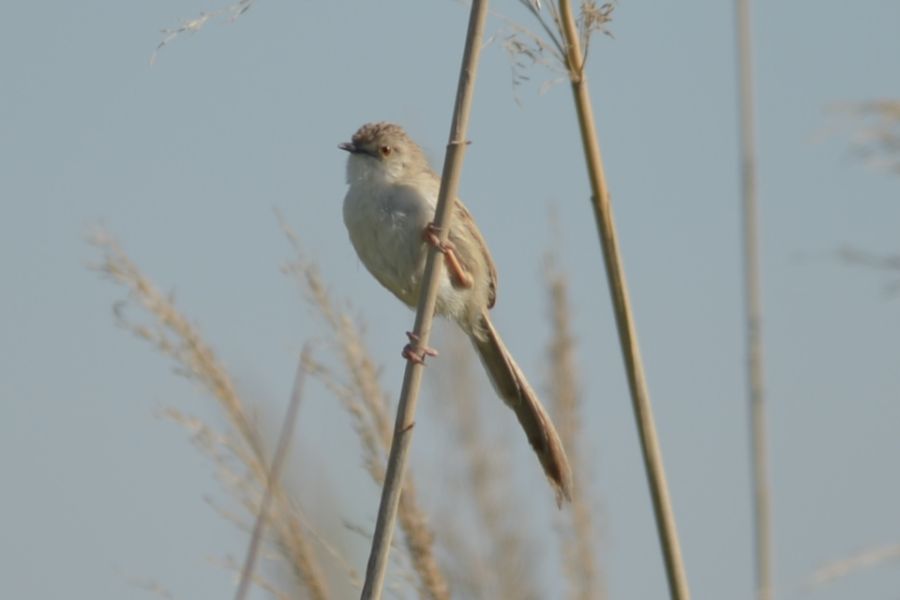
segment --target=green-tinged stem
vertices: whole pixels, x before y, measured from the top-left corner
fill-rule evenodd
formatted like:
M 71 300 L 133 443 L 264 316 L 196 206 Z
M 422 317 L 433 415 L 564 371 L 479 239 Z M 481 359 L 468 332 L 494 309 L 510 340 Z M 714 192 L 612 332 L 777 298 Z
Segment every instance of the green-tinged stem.
M 690 595 L 682 558 L 657 435 L 628 294 L 604 172 L 587 82 L 583 72 L 583 58 L 577 28 L 570 3 L 566 0 L 559 0 L 560 18 L 567 49 L 566 57 L 593 197 L 593 206 L 604 258 L 609 286 L 634 409 L 658 532 L 662 548 L 671 597 L 676 600 L 688 600 Z

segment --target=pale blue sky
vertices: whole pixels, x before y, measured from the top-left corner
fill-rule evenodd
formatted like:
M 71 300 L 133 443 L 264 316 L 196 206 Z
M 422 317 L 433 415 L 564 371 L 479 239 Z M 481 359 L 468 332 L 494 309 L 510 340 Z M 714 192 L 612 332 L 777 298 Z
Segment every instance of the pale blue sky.
M 181 599 L 231 597 L 231 577 L 208 558 L 242 555 L 246 538 L 207 506 L 203 496 L 224 497 L 207 463 L 180 428 L 153 416 L 170 404 L 217 423 L 217 410 L 196 387 L 171 373 L 170 363 L 114 325 L 110 307 L 124 292 L 85 268 L 99 256 L 83 239 L 90 226 L 103 222 L 141 266 L 202 329 L 246 394 L 277 416 L 290 390 L 296 354 L 304 341 L 324 333 L 279 267 L 291 255 L 271 210 L 281 208 L 339 297 L 350 299 L 368 322 L 367 341 L 384 365 L 383 382 L 396 393 L 404 366 L 398 352 L 413 315 L 376 284 L 354 256 L 340 217 L 345 156 L 335 147 L 367 120 L 399 121 L 439 162 L 446 140 L 468 10 L 456 2 L 259 2 L 234 24 L 215 23 L 164 48 L 154 68 L 147 63 L 163 29 L 221 3 L 165 0 L 154 2 L 14 2 L 4 9 L 0 27 L 0 268 L 7 290 L 0 297 L 0 471 L 3 475 L 0 551 L 5 594 L 17 598 L 144 598 L 129 578 L 156 579 Z M 847 132 L 831 135 L 833 103 L 900 96 L 896 65 L 900 50 L 900 4 L 892 0 L 754 2 L 766 384 L 770 409 L 776 583 L 779 598 L 894 598 L 900 582 L 898 565 L 870 570 L 813 593 L 795 589 L 822 562 L 900 540 L 898 299 L 884 297 L 887 275 L 839 263 L 832 253 L 844 243 L 883 253 L 900 250 L 900 179 L 865 168 L 848 152 Z M 740 279 L 733 22 L 731 2 L 619 3 L 611 27 L 616 39 L 596 38 L 588 70 L 620 238 L 690 582 L 696 599 L 751 599 L 750 525 Z M 497 43 L 482 54 L 461 192 L 491 246 L 501 274 L 496 324 L 536 385 L 545 382 L 542 358 L 549 331 L 539 267 L 552 238 L 547 218 L 553 206 L 565 235 L 557 251 L 571 281 L 593 467 L 589 482 L 602 512 L 601 555 L 612 599 L 662 598 L 666 590 L 593 220 L 569 90 L 562 84 L 539 96 L 536 85 L 513 91 L 508 58 Z M 311 393 L 301 412 L 294 470 L 312 511 L 328 497 L 348 520 L 371 525 L 378 498 L 362 469 L 349 422 L 328 395 Z M 551 529 L 551 497 L 510 414 L 495 412 L 522 467 L 519 480 L 534 492 L 528 507 Z M 413 449 L 425 500 L 439 506 L 445 481 L 426 472 L 441 426 L 425 397 Z M 548 599 L 561 584 L 553 553 L 540 575 Z M 516 2 L 494 2 L 495 10 L 526 21 Z M 362 568 L 366 548 L 357 545 L 351 557 Z M 535 69 L 534 81 L 555 77 Z

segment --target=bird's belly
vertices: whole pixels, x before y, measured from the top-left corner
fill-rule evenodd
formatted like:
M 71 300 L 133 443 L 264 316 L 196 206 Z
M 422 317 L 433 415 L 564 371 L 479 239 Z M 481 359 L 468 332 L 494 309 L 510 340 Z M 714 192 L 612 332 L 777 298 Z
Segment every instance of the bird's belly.
M 356 198 L 349 195 L 345 203 L 344 217 L 351 241 L 361 261 L 376 279 L 406 304 L 415 305 L 418 289 L 424 267 L 425 247 L 422 237 L 422 231 L 429 218 L 421 209 L 406 210 L 380 202 L 375 198 Z

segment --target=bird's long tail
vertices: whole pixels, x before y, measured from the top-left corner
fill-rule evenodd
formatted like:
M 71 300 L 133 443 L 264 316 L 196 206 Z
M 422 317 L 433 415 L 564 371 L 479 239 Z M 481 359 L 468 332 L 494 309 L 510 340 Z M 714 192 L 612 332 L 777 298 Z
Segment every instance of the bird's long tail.
M 568 459 L 558 434 L 548 414 L 517 364 L 507 349 L 488 316 L 484 314 L 481 320 L 482 335 L 470 337 L 497 392 L 504 401 L 515 413 L 540 461 L 546 475 L 553 486 L 557 497 L 557 503 L 561 504 L 563 498 L 571 501 L 572 474 Z

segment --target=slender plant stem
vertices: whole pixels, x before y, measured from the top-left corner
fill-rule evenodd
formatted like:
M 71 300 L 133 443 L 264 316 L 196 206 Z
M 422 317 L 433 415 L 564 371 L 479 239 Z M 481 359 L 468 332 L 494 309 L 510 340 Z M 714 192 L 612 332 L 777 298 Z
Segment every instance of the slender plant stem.
M 761 306 L 757 212 L 755 139 L 754 132 L 749 0 L 736 0 L 736 27 L 737 31 L 740 137 L 740 148 L 745 302 L 747 333 L 746 342 L 748 398 L 749 396 L 751 460 L 754 514 L 754 543 L 756 596 L 758 600 L 772 600 L 771 576 L 770 501 L 766 444 L 766 425 L 762 363 Z
M 424 365 L 410 360 L 406 368 L 398 406 L 392 441 L 367 571 L 361 598 L 365 600 L 378 600 L 381 596 L 413 428 L 415 411 Z M 488 6 L 488 0 L 473 0 L 471 8 L 450 134 L 443 169 L 434 222 L 442 242 L 447 242 L 453 205 L 456 197 L 465 149 L 467 144 L 465 139 L 474 91 L 474 86 Z M 442 264 L 441 255 L 437 247 L 432 247 L 428 253 L 413 330 L 418 348 L 426 348 L 429 339 Z
M 300 404 L 305 376 L 305 366 L 308 349 L 304 348 L 299 361 L 289 405 L 283 421 L 276 448 L 268 474 L 264 494 L 261 500 L 241 574 L 241 578 L 235 594 L 235 600 L 244 600 L 249 590 L 256 560 L 258 555 L 269 508 L 285 457 L 292 438 L 298 409 Z
M 666 570 L 671 597 L 676 600 L 688 600 L 690 596 L 656 431 L 633 319 L 602 162 L 587 82 L 583 72 L 583 57 L 576 25 L 570 3 L 566 0 L 559 0 L 559 13 L 567 50 L 566 57 L 593 196 L 593 206 L 604 257 L 608 281 L 636 419 Z

